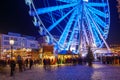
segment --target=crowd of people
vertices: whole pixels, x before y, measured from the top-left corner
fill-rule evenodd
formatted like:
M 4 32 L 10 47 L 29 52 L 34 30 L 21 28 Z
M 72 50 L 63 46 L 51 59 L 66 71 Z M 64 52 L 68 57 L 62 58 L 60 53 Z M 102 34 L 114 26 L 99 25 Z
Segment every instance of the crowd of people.
M 10 76 L 13 76 L 16 69 L 16 65 L 18 67 L 18 71 L 21 72 L 25 71 L 26 70 L 31 69 L 33 65 L 39 64 L 43 64 L 45 70 L 51 67 L 49 66 L 51 65 L 55 65 L 56 63 L 59 67 L 61 64 L 72 65 L 77 65 L 77 64 L 81 65 L 85 65 L 87 64 L 88 66 L 92 66 L 92 62 L 94 61 L 94 57 L 92 52 L 90 48 L 88 48 L 88 52 L 86 56 L 86 57 L 79 56 L 77 57 L 73 56 L 75 57 L 69 57 L 62 59 L 64 58 L 59 58 L 51 59 L 48 57 L 49 58 L 38 59 L 34 59 L 34 60 L 31 58 L 24 58 L 19 55 L 15 58 L 11 58 L 7 60 L 0 60 L 0 66 L 5 67 L 7 65 L 11 66 L 10 67 Z M 98 61 L 102 61 L 103 64 L 120 64 L 120 56 L 104 56 L 96 58 L 100 60 Z
M 10 76 L 11 75 L 12 77 L 14 74 L 15 68 L 16 70 L 16 65 L 18 65 L 19 71 L 20 72 L 24 71 L 28 69 L 32 69 L 31 68 L 33 64 L 33 60 L 30 58 L 29 60 L 28 58 L 24 59 L 19 55 L 18 55 L 16 60 L 13 58 L 8 62 L 10 66 L 11 70 Z
M 115 55 L 117 56 L 112 55 L 114 56 L 104 56 L 98 57 L 99 61 L 100 61 L 104 64 L 120 64 L 120 55 Z
M 31 58 L 25 58 L 25 59 L 19 55 L 15 58 L 13 57 L 7 60 L 2 60 L 1 58 L 0 63 L 0 67 L 2 68 L 7 66 L 8 64 L 10 68 L 10 76 L 13 76 L 16 69 L 18 68 L 19 73 L 20 72 L 24 72 L 23 71 L 31 69 L 34 63 L 36 65 L 38 63 L 40 63 L 40 60 L 34 60 Z
M 92 52 L 90 50 L 89 52 L 90 48 L 88 51 L 88 56 L 87 54 L 86 58 L 78 57 L 65 58 L 64 60 L 60 58 L 55 58 L 54 60 L 49 58 L 44 58 L 41 60 L 37 60 L 39 59 L 35 60 L 34 58 L 34 60 L 31 58 L 24 58 L 19 55 L 15 58 L 13 57 L 9 58 L 11 59 L 5 60 L 0 60 L 0 65 L 2 65 L 6 66 L 8 64 L 10 67 L 10 75 L 13 76 L 14 74 L 15 68 L 16 70 L 16 64 L 19 70 L 19 72 L 22 72 L 28 69 L 31 69 L 33 65 L 34 63 L 34 65 L 39 64 L 43 64 L 45 69 L 48 68 L 49 65 L 57 64 L 59 66 L 61 64 L 75 64 L 73 65 L 80 64 L 84 64 L 88 63 L 89 67 L 90 66 L 92 65 L 93 57 L 92 55 L 91 57 Z

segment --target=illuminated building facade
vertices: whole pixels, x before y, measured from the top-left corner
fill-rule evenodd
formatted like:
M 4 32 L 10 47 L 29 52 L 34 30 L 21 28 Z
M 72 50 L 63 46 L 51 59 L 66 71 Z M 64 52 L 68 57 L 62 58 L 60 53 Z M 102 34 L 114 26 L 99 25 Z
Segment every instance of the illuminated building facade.
M 4 54 L 5 52 L 10 51 L 11 47 L 9 42 L 11 38 L 14 40 L 13 49 L 14 50 L 27 49 L 25 50 L 30 49 L 30 50 L 35 49 L 39 49 L 39 45 L 38 42 L 35 37 L 24 35 L 19 34 L 17 33 L 13 33 L 9 32 L 8 34 L 0 34 L 0 52 L 1 54 L 0 55 Z

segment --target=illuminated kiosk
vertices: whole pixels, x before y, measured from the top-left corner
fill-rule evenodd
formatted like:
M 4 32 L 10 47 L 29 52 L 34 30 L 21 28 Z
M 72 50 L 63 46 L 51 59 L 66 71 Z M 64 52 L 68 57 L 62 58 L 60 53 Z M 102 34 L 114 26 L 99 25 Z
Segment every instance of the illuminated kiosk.
M 87 44 L 88 45 L 92 47 L 92 49 L 101 48 L 104 46 L 110 51 L 109 47 L 106 42 L 105 40 L 107 39 L 109 31 L 110 23 L 110 17 L 109 4 L 108 0 L 25 0 L 25 2 L 29 7 L 29 13 L 33 18 L 33 24 L 37 27 L 40 34 L 41 35 L 45 35 L 49 36 L 50 40 L 50 43 L 51 41 L 54 46 L 55 44 L 54 50 L 58 50 L 58 52 L 64 50 L 70 50 L 76 53 L 84 53 L 87 48 Z M 60 36 L 56 38 L 54 35 L 58 36 Z
M 42 54 L 42 59 L 50 59 L 50 64 L 55 64 L 56 63 L 55 60 L 56 62 L 55 58 L 53 50 L 54 52 L 54 46 L 53 45 L 49 45 L 45 44 L 47 45 L 43 45 L 43 54 L 42 52 L 43 56 Z

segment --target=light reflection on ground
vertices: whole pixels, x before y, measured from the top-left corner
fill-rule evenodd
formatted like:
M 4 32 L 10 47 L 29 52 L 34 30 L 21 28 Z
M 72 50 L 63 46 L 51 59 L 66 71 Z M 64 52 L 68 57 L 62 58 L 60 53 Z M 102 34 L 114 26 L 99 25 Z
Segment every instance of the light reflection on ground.
M 96 69 L 101 68 L 107 67 L 105 65 L 95 64 L 94 63 L 92 67 Z
M 41 65 L 34 66 L 31 70 L 28 70 L 21 72 L 16 71 L 15 75 L 14 77 L 10 77 L 9 74 L 10 73 L 9 70 L 10 70 L 9 67 L 5 70 L 7 70 L 6 73 L 0 73 L 0 80 L 120 80 L 120 75 L 119 77 L 120 71 L 120 65 L 118 66 L 114 65 L 110 65 L 106 64 L 105 65 L 100 63 L 94 63 L 92 67 L 90 67 L 86 65 L 62 65 L 58 67 L 57 65 L 50 66 L 48 69 L 43 69 L 45 68 Z

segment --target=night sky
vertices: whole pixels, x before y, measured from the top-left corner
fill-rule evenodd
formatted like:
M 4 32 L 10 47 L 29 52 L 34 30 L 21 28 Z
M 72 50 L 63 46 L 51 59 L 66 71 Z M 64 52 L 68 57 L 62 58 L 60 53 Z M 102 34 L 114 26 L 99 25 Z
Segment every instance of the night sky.
M 25 1 L 23 0 L 0 0 L 0 33 L 6 33 L 11 32 L 20 33 L 26 35 L 37 36 L 38 34 L 37 30 L 34 26 L 32 22 L 32 17 L 29 16 L 28 11 L 29 9 L 27 5 L 25 5 Z
M 34 26 L 32 22 L 32 17 L 29 16 L 28 11 L 29 9 L 27 5 L 26 5 L 24 0 L 0 0 L 0 33 L 3 33 L 7 34 L 9 32 L 13 32 L 23 34 L 25 35 L 38 36 L 39 34 L 37 30 Z M 107 41 L 107 43 L 111 44 L 120 43 L 120 20 L 118 19 L 118 15 L 116 5 L 117 7 L 117 1 L 115 0 L 109 0 L 110 6 L 111 21 L 109 33 Z

